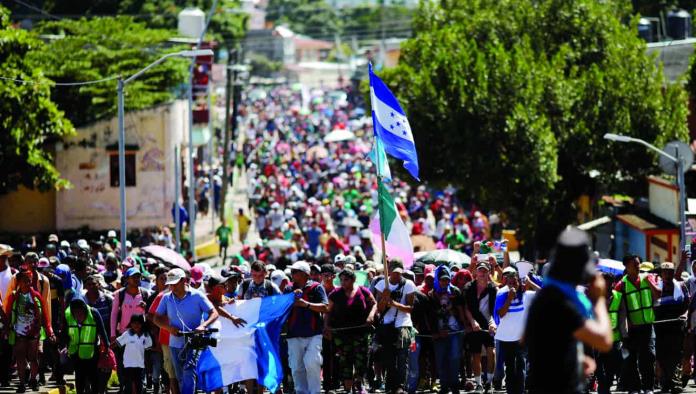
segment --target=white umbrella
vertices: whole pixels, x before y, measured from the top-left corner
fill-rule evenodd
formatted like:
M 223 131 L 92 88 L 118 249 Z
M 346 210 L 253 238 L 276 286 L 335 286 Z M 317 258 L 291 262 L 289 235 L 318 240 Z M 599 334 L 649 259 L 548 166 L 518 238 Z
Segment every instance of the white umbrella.
M 364 226 L 362 222 L 356 218 L 352 217 L 347 217 L 342 220 L 340 224 L 345 227 L 348 227 L 363 228 Z
M 624 273 L 625 268 L 624 264 L 620 261 L 611 259 L 600 259 L 597 265 L 597 269 L 602 272 L 608 273 L 614 275 L 620 275 Z
M 324 142 L 337 142 L 350 140 L 354 140 L 356 137 L 354 133 L 346 129 L 335 129 L 327 134 L 324 138 Z
M 274 239 L 269 241 L 264 245 L 267 247 L 273 249 L 285 250 L 293 246 L 293 244 L 289 241 L 282 239 Z

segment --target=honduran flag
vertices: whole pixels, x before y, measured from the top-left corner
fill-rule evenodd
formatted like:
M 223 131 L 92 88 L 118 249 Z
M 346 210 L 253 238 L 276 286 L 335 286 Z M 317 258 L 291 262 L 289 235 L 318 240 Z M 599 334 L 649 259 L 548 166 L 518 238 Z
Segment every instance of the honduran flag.
M 386 256 L 390 258 L 397 257 L 403 261 L 405 269 L 409 269 L 413 264 L 413 248 L 408 229 L 399 216 L 394 199 L 381 181 L 379 181 L 378 191 L 379 205 L 378 211 L 372 219 L 369 226 L 371 231 L 373 248 L 380 253 L 384 253 L 381 243 L 381 234 L 384 233 L 385 241 Z
M 380 138 L 384 145 L 384 151 L 395 158 L 404 161 L 403 166 L 415 179 L 419 181 L 419 167 L 417 153 L 410 125 L 406 116 L 397 99 L 379 77 L 373 73 L 371 65 L 369 65 L 370 90 L 374 132 L 376 136 Z
M 234 383 L 250 379 L 256 379 L 271 392 L 275 392 L 283 378 L 283 371 L 279 348 L 281 329 L 288 316 L 295 299 L 294 294 L 288 294 L 235 302 L 224 307 L 228 312 L 245 320 L 247 324 L 243 327 L 237 327 L 228 319 L 220 317 L 215 324 L 219 329 L 217 346 L 209 348 L 201 354 L 198 365 L 198 377 L 197 388 L 207 393 Z

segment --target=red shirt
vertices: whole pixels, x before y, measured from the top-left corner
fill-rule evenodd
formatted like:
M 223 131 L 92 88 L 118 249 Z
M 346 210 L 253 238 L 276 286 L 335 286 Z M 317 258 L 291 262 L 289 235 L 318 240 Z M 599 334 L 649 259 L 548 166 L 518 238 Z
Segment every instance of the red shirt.
M 164 329 L 159 329 L 159 336 L 158 340 L 161 345 L 169 346 L 170 338 L 170 332 Z M 148 312 L 153 315 L 156 314 L 157 309 L 163 297 L 165 292 L 160 292 L 156 297 L 149 309 Z

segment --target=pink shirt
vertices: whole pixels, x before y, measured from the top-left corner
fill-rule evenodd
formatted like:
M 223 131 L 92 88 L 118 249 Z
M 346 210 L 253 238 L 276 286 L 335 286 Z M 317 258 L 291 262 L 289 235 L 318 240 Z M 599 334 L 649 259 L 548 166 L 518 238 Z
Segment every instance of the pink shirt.
M 123 299 L 123 306 L 120 305 L 120 292 L 126 291 L 126 288 L 122 288 L 113 294 L 114 298 L 112 306 L 110 324 L 111 336 L 118 336 L 127 330 L 132 315 L 137 314 L 145 315 L 145 309 L 140 304 L 145 301 L 142 297 L 140 291 L 134 296 L 126 293 Z M 121 311 L 121 318 L 117 328 L 117 323 L 119 308 Z

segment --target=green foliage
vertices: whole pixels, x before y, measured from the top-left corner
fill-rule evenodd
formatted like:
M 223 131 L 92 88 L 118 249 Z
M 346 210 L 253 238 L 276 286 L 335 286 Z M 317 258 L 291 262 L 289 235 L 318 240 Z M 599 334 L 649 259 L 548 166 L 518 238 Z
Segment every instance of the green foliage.
M 69 184 L 61 178 L 53 164 L 51 155 L 45 148 L 45 144 L 57 138 L 70 134 L 73 130 L 71 123 L 64 118 L 63 114 L 50 99 L 51 80 L 47 79 L 41 69 L 34 67 L 25 60 L 30 51 L 44 51 L 42 42 L 30 36 L 28 32 L 10 27 L 8 10 L 0 6 L 0 75 L 7 78 L 35 81 L 36 84 L 26 84 L 0 79 L 0 169 L 0 194 L 9 192 L 21 185 L 34 189 L 46 190 L 53 187 L 63 187 Z
M 602 138 L 608 132 L 627 134 L 661 146 L 669 140 L 686 138 L 686 95 L 680 84 L 666 86 L 662 72 L 645 52 L 645 44 L 635 35 L 635 21 L 628 26 L 621 23 L 631 14 L 625 2 L 584 0 L 450 0 L 439 3 L 423 3 L 414 22 L 416 37 L 403 44 L 399 67 L 384 72 L 384 77 L 406 108 L 419 151 L 422 179 L 436 183 L 456 182 L 463 190 L 464 198 L 473 198 L 487 207 L 507 211 L 519 226 L 524 239 L 537 246 L 548 246 L 562 226 L 575 220 L 574 201 L 582 194 L 607 185 L 616 191 L 644 193 L 644 177 L 654 171 L 655 157 L 640 146 L 610 143 Z M 589 176 L 594 170 L 601 174 L 596 178 Z
M 48 42 L 44 50 L 30 52 L 30 61 L 46 70 L 46 76 L 57 82 L 97 80 L 117 75 L 127 78 L 166 53 L 183 49 L 179 47 L 167 47 L 166 40 L 172 36 L 171 31 L 150 29 L 128 17 L 105 17 L 88 19 L 43 22 L 36 30 L 39 34 L 57 34 L 65 37 Z M 77 127 L 104 118 L 114 116 L 117 111 L 116 80 L 102 83 L 54 89 L 51 97 Z M 185 59 L 172 58 L 153 68 L 126 86 L 125 110 L 137 110 L 172 100 L 175 96 L 174 88 L 187 80 L 189 62 Z
M 324 0 L 269 0 L 267 9 L 266 20 L 279 24 L 287 24 L 294 32 L 324 39 L 331 39 L 334 35 L 341 32 L 341 21 L 335 9 Z
M 246 54 L 246 58 L 250 63 L 251 68 L 250 73 L 252 75 L 264 77 L 272 77 L 274 73 L 279 72 L 282 68 L 282 63 L 272 61 L 262 54 L 252 53 Z

